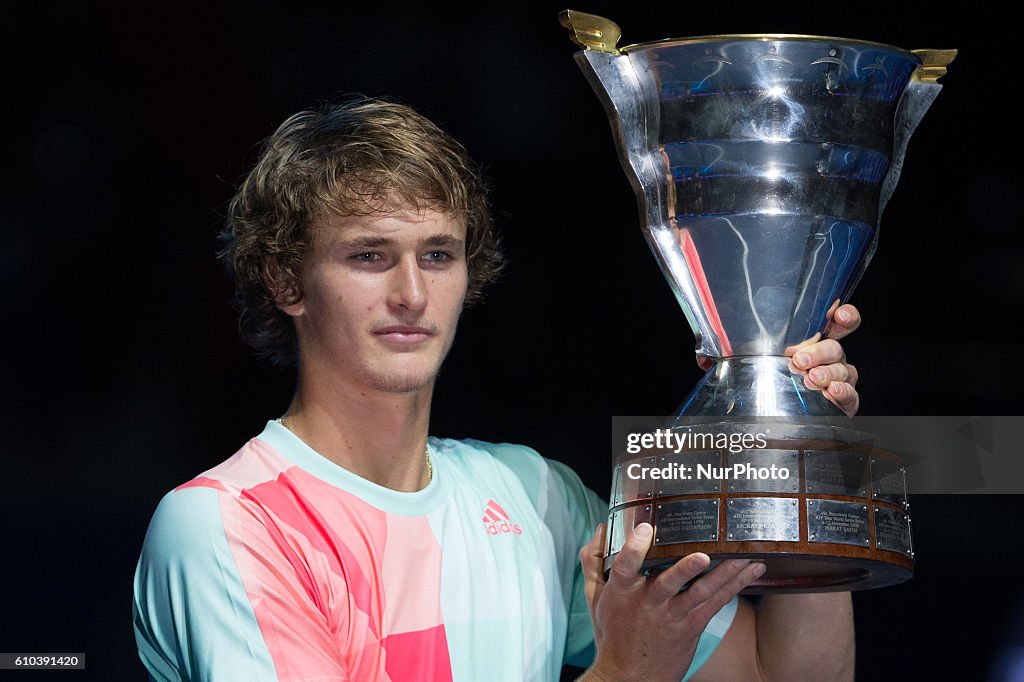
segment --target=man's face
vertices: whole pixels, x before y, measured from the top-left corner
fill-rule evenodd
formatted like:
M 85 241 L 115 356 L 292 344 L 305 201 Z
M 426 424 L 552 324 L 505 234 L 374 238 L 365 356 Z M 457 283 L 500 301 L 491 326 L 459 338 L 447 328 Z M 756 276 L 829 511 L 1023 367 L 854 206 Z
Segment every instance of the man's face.
M 452 345 L 468 282 L 465 252 L 466 227 L 460 219 L 436 211 L 404 210 L 372 216 L 325 217 L 312 224 L 309 248 L 301 275 L 304 294 L 302 301 L 282 309 L 295 318 L 301 363 L 317 372 L 327 371 L 345 383 L 392 392 L 411 392 L 432 386 L 441 363 Z

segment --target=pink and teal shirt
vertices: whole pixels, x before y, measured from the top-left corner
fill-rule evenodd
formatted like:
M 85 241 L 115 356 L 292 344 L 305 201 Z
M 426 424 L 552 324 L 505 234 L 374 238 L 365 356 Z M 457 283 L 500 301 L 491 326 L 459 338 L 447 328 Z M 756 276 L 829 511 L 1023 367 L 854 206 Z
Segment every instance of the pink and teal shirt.
M 419 492 L 396 492 L 363 479 L 322 457 L 279 423 L 269 422 L 263 432 L 223 463 L 168 493 L 158 506 L 149 527 L 135 575 L 133 613 L 139 655 L 154 680 L 335 681 L 558 680 L 563 663 L 587 667 L 594 657 L 594 641 L 578 554 L 609 509 L 569 468 L 524 446 L 433 438 L 428 441 L 435 473 L 429 485 Z M 731 623 L 736 607 L 735 599 L 714 618 L 702 636 L 688 676 L 710 657 Z

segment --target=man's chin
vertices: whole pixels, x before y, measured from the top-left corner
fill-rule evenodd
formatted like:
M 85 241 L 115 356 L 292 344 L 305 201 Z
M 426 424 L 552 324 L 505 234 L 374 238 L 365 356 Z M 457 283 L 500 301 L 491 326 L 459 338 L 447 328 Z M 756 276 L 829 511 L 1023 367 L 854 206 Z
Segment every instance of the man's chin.
M 377 390 L 390 393 L 403 394 L 414 393 L 432 387 L 436 380 L 437 372 L 427 374 L 407 374 L 403 373 L 385 374 L 374 374 L 368 377 L 367 383 L 373 388 Z
M 413 354 L 391 355 L 377 361 L 364 364 L 361 369 L 365 383 L 376 390 L 399 394 L 408 394 L 432 388 L 441 372 L 441 366 L 449 348 L 449 343 L 443 355 L 439 357 L 430 357 L 425 354 Z

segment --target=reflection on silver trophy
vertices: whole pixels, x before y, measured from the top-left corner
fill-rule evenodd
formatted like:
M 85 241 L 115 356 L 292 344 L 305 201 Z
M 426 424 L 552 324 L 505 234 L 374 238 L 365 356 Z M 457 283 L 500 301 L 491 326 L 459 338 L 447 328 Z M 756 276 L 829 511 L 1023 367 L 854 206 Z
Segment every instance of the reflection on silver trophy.
M 727 466 L 754 462 L 786 467 L 794 475 L 775 485 L 738 486 L 721 481 L 694 486 L 635 483 L 622 474 L 638 455 L 623 455 L 616 468 L 607 551 L 609 563 L 626 531 L 644 520 L 655 524 L 656 536 L 646 566 L 653 571 L 692 551 L 705 551 L 715 559 L 746 557 L 765 561 L 769 570 L 752 591 L 860 589 L 899 582 L 913 574 L 905 489 L 890 491 L 898 461 L 838 426 L 822 427 L 827 418 L 845 417 L 838 408 L 792 373 L 783 349 L 824 332 L 831 311 L 848 300 L 874 253 L 881 214 L 899 179 L 908 140 L 942 87 L 937 83 L 956 50 L 906 50 L 870 42 L 830 37 L 783 35 L 729 35 L 665 40 L 618 48 L 619 26 L 604 18 L 566 10 L 560 19 L 581 49 L 575 58 L 607 110 L 622 165 L 638 196 L 643 232 L 696 336 L 697 352 L 715 362 L 680 407 L 673 429 L 720 422 L 735 431 L 738 421 L 780 417 L 767 448 L 738 453 L 709 448 L 670 456 Z M 853 481 L 845 486 L 832 480 L 838 472 Z

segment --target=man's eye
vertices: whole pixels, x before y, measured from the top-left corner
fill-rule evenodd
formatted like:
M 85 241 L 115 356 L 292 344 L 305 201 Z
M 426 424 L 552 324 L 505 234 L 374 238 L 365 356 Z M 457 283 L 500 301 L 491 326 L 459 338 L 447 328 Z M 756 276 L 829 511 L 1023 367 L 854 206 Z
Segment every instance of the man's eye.
M 352 256 L 353 259 L 359 262 L 371 262 L 377 260 L 381 258 L 380 254 L 375 253 L 371 252 L 366 252 Z
M 433 251 L 425 254 L 425 258 L 429 261 L 434 262 L 442 262 L 446 260 L 450 259 L 450 254 L 442 251 Z

